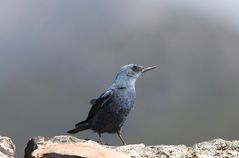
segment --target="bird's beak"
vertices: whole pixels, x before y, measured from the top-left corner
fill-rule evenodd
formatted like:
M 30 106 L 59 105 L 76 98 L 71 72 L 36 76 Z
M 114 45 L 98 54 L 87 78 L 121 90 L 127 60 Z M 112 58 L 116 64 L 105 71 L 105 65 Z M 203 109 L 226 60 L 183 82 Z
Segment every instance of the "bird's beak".
M 158 66 L 154 66 L 150 67 L 147 67 L 142 69 L 142 71 L 143 73 L 150 70 L 154 69 Z

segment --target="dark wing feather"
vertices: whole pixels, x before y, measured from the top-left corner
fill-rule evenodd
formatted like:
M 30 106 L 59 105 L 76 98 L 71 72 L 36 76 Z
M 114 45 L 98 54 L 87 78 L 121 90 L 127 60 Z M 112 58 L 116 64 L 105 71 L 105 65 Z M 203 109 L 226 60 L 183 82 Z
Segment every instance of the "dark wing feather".
M 88 114 L 88 116 L 86 120 L 88 120 L 94 116 L 103 106 L 106 101 L 110 99 L 113 93 L 113 92 L 111 89 L 106 91 L 103 94 L 102 93 L 98 99 L 93 99 L 89 102 L 92 104 L 93 104 Z
M 95 102 L 98 100 L 96 99 L 92 99 L 92 101 L 91 99 L 89 103 L 92 105 L 96 103 Z

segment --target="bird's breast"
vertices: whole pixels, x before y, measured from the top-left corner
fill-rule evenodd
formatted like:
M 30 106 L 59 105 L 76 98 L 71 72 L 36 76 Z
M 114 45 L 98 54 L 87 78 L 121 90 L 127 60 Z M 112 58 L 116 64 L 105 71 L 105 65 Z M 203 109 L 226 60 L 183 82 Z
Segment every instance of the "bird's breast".
M 115 104 L 116 103 L 115 105 L 121 109 L 131 109 L 133 107 L 135 99 L 136 96 L 135 91 L 131 91 L 125 90 L 126 91 L 121 91 L 116 94 L 113 99 L 114 99 Z

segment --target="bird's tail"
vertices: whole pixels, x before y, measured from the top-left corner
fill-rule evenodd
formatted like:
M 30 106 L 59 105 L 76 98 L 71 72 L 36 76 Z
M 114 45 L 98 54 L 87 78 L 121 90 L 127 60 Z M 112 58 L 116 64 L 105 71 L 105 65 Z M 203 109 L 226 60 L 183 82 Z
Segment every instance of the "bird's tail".
M 89 129 L 89 125 L 87 121 L 86 120 L 81 122 L 80 122 L 75 125 L 75 128 L 68 131 L 67 132 L 67 133 L 72 134 L 74 134 L 80 131 L 86 130 Z

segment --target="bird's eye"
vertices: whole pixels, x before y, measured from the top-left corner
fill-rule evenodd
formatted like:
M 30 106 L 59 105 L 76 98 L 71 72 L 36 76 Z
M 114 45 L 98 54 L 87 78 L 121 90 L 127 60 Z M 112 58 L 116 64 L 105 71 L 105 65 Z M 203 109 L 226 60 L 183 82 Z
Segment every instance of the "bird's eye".
M 138 71 L 138 67 L 137 66 L 133 66 L 132 69 L 134 71 Z

